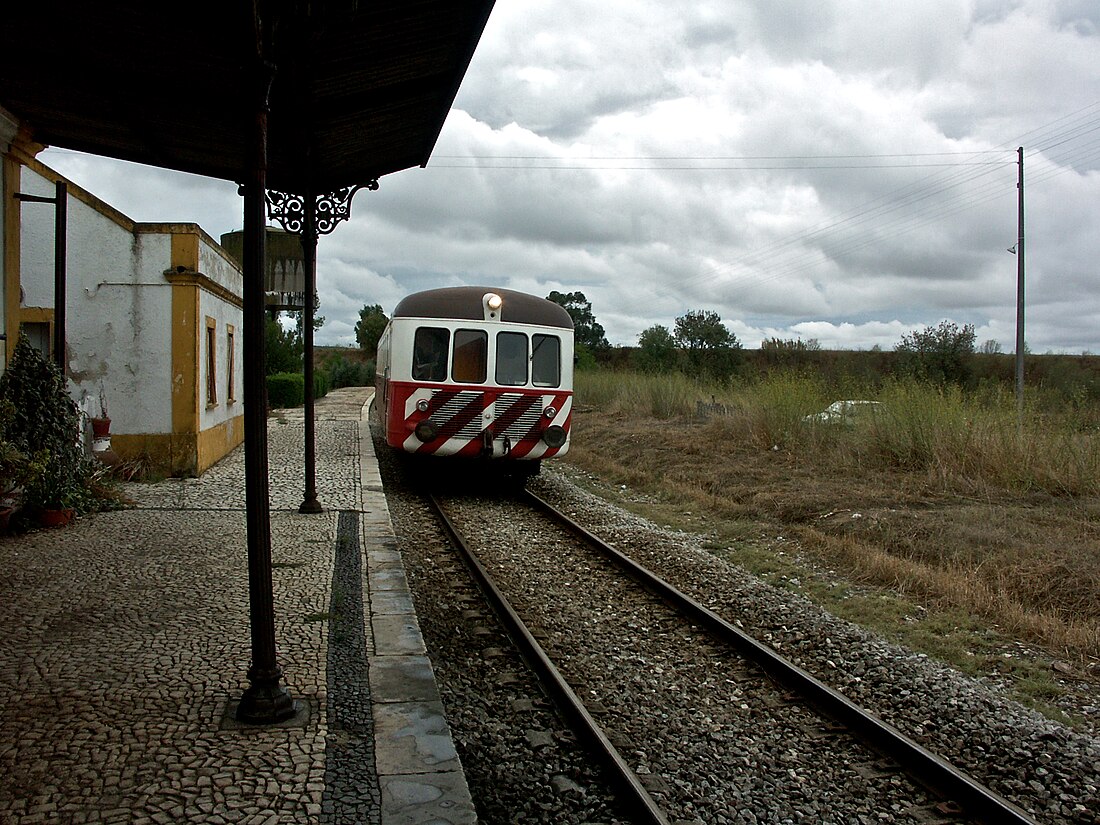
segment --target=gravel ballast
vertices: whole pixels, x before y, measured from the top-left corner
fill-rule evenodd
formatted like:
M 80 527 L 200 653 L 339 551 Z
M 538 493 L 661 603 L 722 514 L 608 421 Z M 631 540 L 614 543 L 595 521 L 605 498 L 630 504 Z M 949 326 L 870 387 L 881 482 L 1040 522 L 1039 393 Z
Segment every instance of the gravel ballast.
M 797 595 L 777 589 L 701 549 L 697 537 L 666 531 L 578 488 L 553 468 L 528 485 L 601 537 L 835 688 L 1027 810 L 1040 822 L 1095 823 L 1100 802 L 1100 743 L 1008 700 L 995 685 L 972 679 L 834 617 Z M 914 793 L 894 772 L 870 770 L 833 738 L 787 747 L 751 725 L 740 735 L 727 726 L 732 695 L 751 709 L 767 702 L 757 698 L 752 682 L 725 670 L 719 655 L 697 640 L 680 639 L 676 662 L 636 661 L 651 654 L 626 650 L 611 637 L 575 651 L 567 667 L 583 674 L 589 695 L 612 718 L 630 701 L 638 705 L 638 730 L 620 733 L 619 748 L 682 822 L 913 822 Z M 483 822 L 621 822 L 601 779 L 543 699 L 490 616 L 455 565 L 416 498 L 395 485 L 387 493 L 421 622 L 455 738 Z M 494 531 L 500 544 L 522 554 L 528 538 L 501 513 Z M 563 563 L 526 583 L 532 597 L 560 585 L 567 565 Z M 651 702 L 632 699 L 647 692 L 646 680 L 666 681 L 674 675 L 682 684 L 677 701 L 653 689 Z M 706 765 L 744 763 L 746 780 L 739 785 Z M 633 620 L 639 627 L 662 624 L 641 602 Z M 586 610 L 594 627 L 602 623 L 598 610 L 570 604 L 570 623 Z M 798 718 L 784 723 L 788 732 L 813 724 Z M 878 799 L 862 805 L 854 798 L 870 789 Z M 552 639 L 555 619 L 548 612 L 543 620 Z

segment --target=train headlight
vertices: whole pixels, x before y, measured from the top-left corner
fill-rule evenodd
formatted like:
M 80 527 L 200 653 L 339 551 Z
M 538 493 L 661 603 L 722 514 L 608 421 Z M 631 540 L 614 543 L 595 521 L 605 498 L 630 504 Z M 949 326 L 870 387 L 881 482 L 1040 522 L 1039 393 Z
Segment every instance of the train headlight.
M 414 432 L 417 438 L 422 442 L 427 443 L 434 440 L 438 435 L 438 426 L 429 420 L 423 420 L 416 425 Z
M 557 414 L 556 408 L 552 406 L 549 406 L 544 409 L 543 414 L 547 419 L 553 419 Z
M 557 425 L 552 425 L 543 432 L 542 437 L 543 441 L 551 448 L 559 448 L 565 444 L 567 436 L 565 429 Z
M 483 312 L 485 321 L 496 321 L 500 319 L 501 311 L 503 300 L 499 294 L 490 292 L 483 295 Z
M 417 410 L 422 413 L 426 413 L 429 408 L 429 400 L 421 398 L 417 401 L 416 406 Z

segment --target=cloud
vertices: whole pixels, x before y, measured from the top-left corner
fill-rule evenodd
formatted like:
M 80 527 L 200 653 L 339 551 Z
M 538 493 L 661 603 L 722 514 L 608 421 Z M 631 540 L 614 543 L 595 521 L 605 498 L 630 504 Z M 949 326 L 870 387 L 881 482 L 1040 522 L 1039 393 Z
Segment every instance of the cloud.
M 409 290 L 463 283 L 495 284 L 546 295 L 552 289 L 584 292 L 613 343 L 634 344 L 640 331 L 697 309 L 715 310 L 749 347 L 768 337 L 816 337 L 825 347 L 891 348 L 905 332 L 951 318 L 1013 349 L 1017 259 L 1006 251 L 1017 239 L 1016 147 L 1026 149 L 1028 338 L 1032 351 L 1100 349 L 1100 301 L 1095 274 L 1100 248 L 1100 153 L 1095 146 L 1100 127 L 1100 11 L 1087 0 L 933 0 L 915 5 L 856 0 L 791 5 L 764 2 L 517 0 L 496 6 L 428 167 L 385 176 L 378 191 L 357 194 L 351 220 L 320 240 L 318 255 L 319 290 L 327 322 L 317 341 L 348 343 L 360 307 L 379 302 L 388 312 Z M 197 220 L 214 236 L 240 226 L 240 203 L 232 185 L 50 151 L 47 161 L 137 220 Z

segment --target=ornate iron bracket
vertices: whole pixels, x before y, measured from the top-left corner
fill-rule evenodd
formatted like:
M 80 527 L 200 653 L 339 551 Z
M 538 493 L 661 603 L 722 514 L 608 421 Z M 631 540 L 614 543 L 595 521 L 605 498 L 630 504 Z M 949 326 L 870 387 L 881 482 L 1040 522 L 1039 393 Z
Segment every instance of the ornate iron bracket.
M 375 192 L 379 187 L 378 179 L 372 179 L 367 184 L 345 187 L 326 193 L 314 196 L 312 232 L 317 236 L 331 233 L 340 222 L 350 219 L 352 197 L 361 187 Z M 305 195 L 270 189 L 266 193 L 269 218 L 280 223 L 285 230 L 298 234 L 309 233 Z

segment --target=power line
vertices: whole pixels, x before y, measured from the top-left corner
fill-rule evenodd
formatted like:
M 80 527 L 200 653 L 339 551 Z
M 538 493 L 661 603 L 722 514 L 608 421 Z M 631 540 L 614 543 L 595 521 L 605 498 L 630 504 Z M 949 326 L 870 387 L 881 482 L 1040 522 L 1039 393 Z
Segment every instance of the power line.
M 1009 161 L 975 161 L 973 162 L 848 164 L 834 163 L 775 166 L 749 165 L 740 166 L 728 165 L 709 165 L 699 164 L 675 166 L 665 165 L 633 166 L 602 164 L 508 164 L 502 163 L 480 164 L 430 164 L 428 168 L 439 169 L 492 170 L 614 171 L 760 171 L 839 170 L 905 168 L 923 168 L 977 166 L 1005 166 Z M 500 158 L 493 157 L 485 159 L 494 161 Z M 652 158 L 647 160 L 664 160 Z

